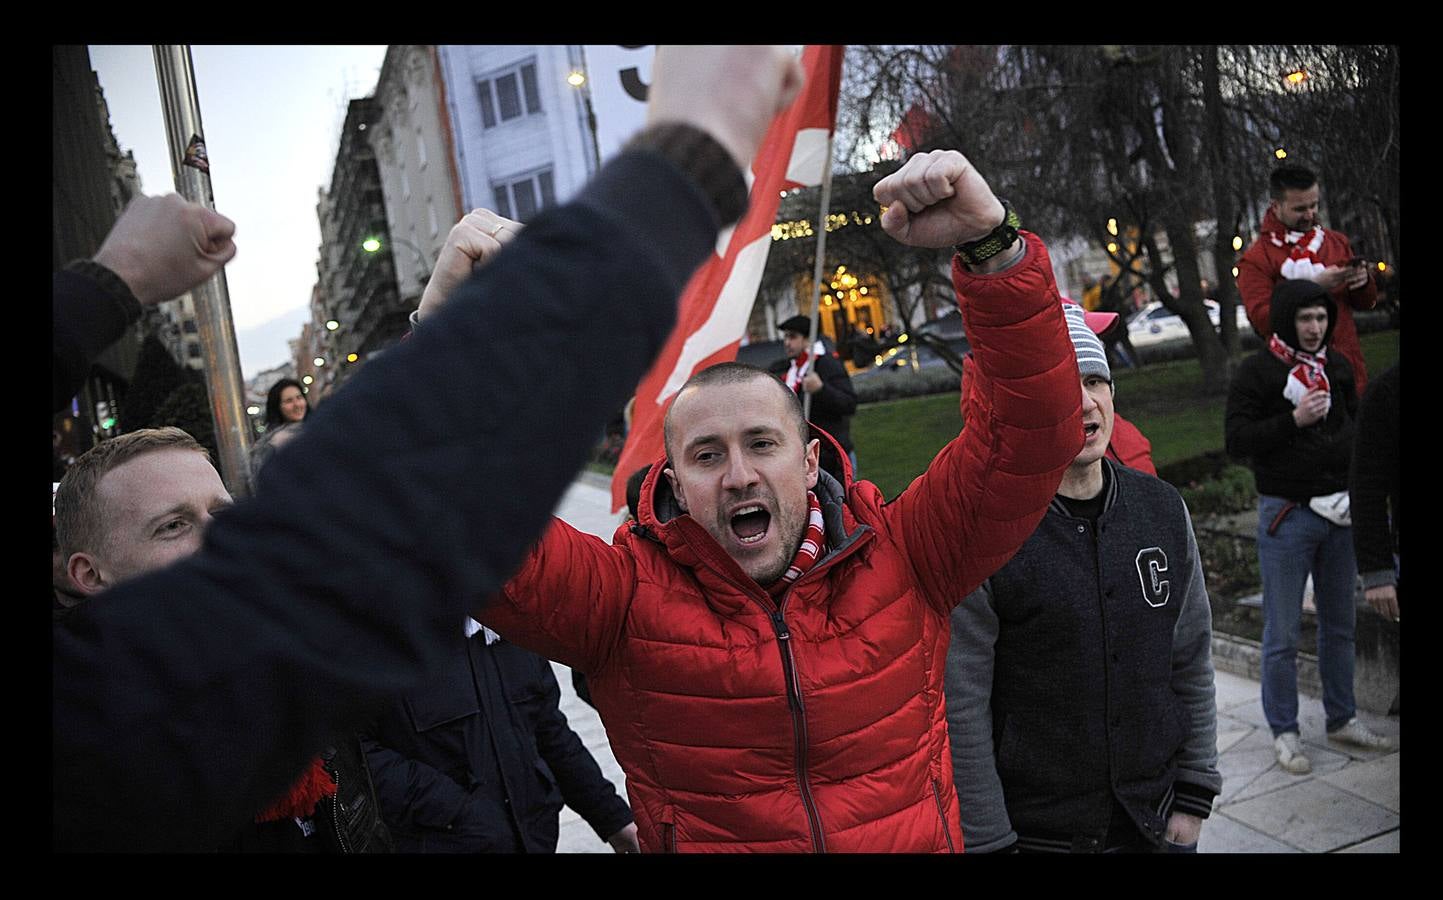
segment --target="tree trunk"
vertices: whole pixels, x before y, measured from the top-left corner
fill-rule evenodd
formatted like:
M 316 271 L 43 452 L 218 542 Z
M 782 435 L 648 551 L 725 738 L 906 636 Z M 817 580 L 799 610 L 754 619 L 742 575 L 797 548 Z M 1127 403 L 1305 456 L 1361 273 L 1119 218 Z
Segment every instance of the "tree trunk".
M 1202 300 L 1200 279 L 1196 258 L 1196 244 L 1190 223 L 1175 216 L 1165 216 L 1163 226 L 1167 234 L 1177 272 L 1179 294 L 1175 298 L 1168 290 L 1162 274 L 1165 270 L 1155 238 L 1149 233 L 1145 242 L 1152 272 L 1151 282 L 1163 305 L 1177 313 L 1187 327 L 1202 371 L 1201 392 L 1205 395 L 1225 394 L 1228 387 L 1228 360 Z
M 1239 298 L 1231 271 L 1236 252 L 1232 245 L 1232 238 L 1239 216 L 1233 185 L 1234 170 L 1229 157 L 1228 133 L 1221 96 L 1218 67 L 1218 47 L 1214 45 L 1202 48 L 1202 73 L 1204 101 L 1208 126 L 1205 141 L 1211 173 L 1215 227 L 1214 250 L 1216 296 L 1220 309 L 1220 338 L 1225 351 L 1231 359 L 1240 353 L 1240 339 L 1236 322 L 1236 306 Z

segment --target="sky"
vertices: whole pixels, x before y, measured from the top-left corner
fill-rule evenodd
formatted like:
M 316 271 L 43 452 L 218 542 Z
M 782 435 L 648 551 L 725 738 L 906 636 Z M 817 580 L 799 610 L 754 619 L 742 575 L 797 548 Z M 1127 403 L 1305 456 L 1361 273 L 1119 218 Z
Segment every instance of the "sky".
M 346 102 L 374 91 L 386 46 L 192 46 L 193 65 L 216 209 L 236 222 L 237 255 L 225 270 L 243 375 L 247 379 L 290 358 L 286 340 L 296 337 L 307 318 L 311 289 L 315 282 L 320 232 L 316 211 L 317 189 L 329 184 Z M 109 106 L 111 126 L 122 151 L 133 150 L 145 194 L 156 195 L 175 191 L 152 52 L 149 45 L 90 46 L 90 58 Z

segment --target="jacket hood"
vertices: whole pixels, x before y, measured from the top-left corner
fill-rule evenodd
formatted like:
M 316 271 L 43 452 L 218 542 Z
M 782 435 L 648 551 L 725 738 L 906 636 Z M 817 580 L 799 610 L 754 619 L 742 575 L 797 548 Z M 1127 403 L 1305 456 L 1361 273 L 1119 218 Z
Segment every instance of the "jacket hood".
M 1280 220 L 1271 206 L 1269 206 L 1266 211 L 1260 226 L 1260 231 L 1266 233 L 1285 234 L 1289 230 Z
M 834 438 L 822 429 L 809 423 L 810 437 L 820 440 L 819 479 L 815 491 L 825 508 L 829 495 L 835 495 L 838 502 L 844 499 L 852 483 L 850 459 Z M 654 463 L 642 485 L 638 513 L 638 524 L 654 528 L 684 514 L 663 471 L 669 464 L 669 460 L 664 456 Z
M 1273 332 L 1290 347 L 1299 349 L 1295 318 L 1298 309 L 1304 306 L 1318 305 L 1320 299 L 1327 310 L 1328 322 L 1322 346 L 1328 347 L 1338 320 L 1336 303 L 1327 291 L 1315 282 L 1303 279 L 1292 279 L 1279 282 L 1272 292 L 1270 304 L 1270 323 Z

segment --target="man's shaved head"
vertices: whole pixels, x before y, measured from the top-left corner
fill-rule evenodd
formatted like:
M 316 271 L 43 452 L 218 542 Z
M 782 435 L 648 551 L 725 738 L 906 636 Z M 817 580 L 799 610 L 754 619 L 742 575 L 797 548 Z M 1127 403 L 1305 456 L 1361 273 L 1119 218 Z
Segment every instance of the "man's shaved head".
M 664 444 L 668 459 L 674 459 L 675 449 L 673 445 L 675 430 L 673 412 L 684 394 L 691 390 L 744 382 L 760 378 L 774 383 L 790 400 L 788 407 L 794 414 L 796 431 L 803 444 L 810 439 L 810 431 L 803 414 L 800 398 L 773 374 L 763 369 L 743 363 L 723 362 L 709 367 L 693 375 L 678 392 L 664 419 Z

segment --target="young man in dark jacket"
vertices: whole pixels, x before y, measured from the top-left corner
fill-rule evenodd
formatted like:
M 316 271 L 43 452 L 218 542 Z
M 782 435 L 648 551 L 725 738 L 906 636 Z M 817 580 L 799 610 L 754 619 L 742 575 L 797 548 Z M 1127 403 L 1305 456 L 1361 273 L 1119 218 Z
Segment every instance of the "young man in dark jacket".
M 1106 454 L 1114 425 L 1113 388 L 1105 351 L 1078 306 L 1065 306 L 1084 396 L 1082 411 L 1086 442 L 1070 466 L 1044 518 L 1018 553 L 952 613 L 952 635 L 947 657 L 946 704 L 955 779 L 969 851 L 988 852 L 1013 848 L 1033 852 L 1193 851 L 1222 779 L 1217 771 L 1215 681 L 1210 657 L 1211 619 L 1199 554 L 1187 511 L 1177 491 L 1163 481 L 1113 462 Z
M 560 689 L 548 661 L 501 638 L 469 618 L 448 659 L 430 671 L 424 684 L 393 702 L 363 739 L 384 817 L 401 852 L 458 853 L 555 853 L 563 802 L 575 810 L 617 852 L 637 852 L 636 831 L 629 809 L 560 711 Z
M 1328 289 L 1312 280 L 1281 281 L 1270 296 L 1271 334 L 1268 344 L 1242 362 L 1231 383 L 1226 410 L 1226 446 L 1229 454 L 1249 459 L 1259 495 L 1258 548 L 1263 587 L 1262 707 L 1274 736 L 1279 766 L 1295 775 L 1310 772 L 1311 764 L 1299 745 L 1296 659 L 1305 582 L 1311 573 L 1318 619 L 1317 648 L 1328 739 L 1368 749 L 1389 749 L 1392 743 L 1356 720 L 1354 696 L 1354 599 L 1357 574 L 1348 507 L 1348 475 L 1358 403 L 1351 364 L 1328 346 L 1337 322 L 1337 306 Z
M 796 315 L 780 323 L 786 357 L 771 364 L 768 369 L 779 376 L 800 397 L 811 396 L 809 420 L 834 438 L 847 453 L 855 473 L 857 462 L 854 445 L 850 436 L 850 421 L 857 408 L 857 396 L 843 362 L 825 351 L 820 341 L 808 348 L 811 320 L 806 316 Z

